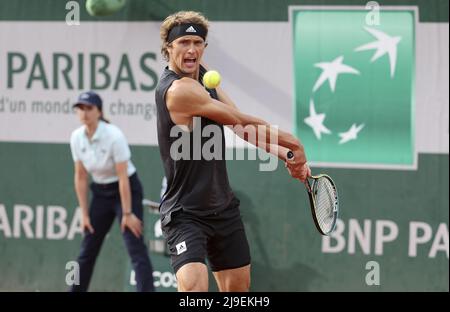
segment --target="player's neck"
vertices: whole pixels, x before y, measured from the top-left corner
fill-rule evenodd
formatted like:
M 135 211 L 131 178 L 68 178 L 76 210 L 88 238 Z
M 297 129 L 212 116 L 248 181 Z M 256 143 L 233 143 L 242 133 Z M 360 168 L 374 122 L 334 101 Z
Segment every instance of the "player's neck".
M 186 73 L 182 72 L 179 68 L 170 64 L 168 66 L 169 70 L 173 71 L 174 72 L 181 77 L 187 77 L 191 78 L 195 80 L 198 80 L 199 76 L 200 67 L 196 67 L 198 68 L 192 73 Z

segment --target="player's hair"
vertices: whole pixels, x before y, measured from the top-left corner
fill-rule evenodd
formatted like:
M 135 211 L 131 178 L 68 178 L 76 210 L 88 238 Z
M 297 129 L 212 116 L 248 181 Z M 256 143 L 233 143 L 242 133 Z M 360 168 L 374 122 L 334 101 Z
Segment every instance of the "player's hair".
M 167 62 L 169 59 L 168 46 L 171 44 L 167 42 L 168 35 L 170 31 L 174 26 L 186 23 L 193 23 L 202 25 L 208 32 L 209 24 L 208 20 L 200 13 L 193 11 L 180 11 L 169 16 L 164 20 L 161 26 L 160 31 L 160 36 L 162 43 L 161 50 L 161 54 Z

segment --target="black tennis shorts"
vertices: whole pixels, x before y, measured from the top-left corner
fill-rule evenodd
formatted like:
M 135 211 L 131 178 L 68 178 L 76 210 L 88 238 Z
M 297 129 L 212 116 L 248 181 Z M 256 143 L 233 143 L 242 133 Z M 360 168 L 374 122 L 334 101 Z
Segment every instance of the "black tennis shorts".
M 250 253 L 248 243 L 238 207 L 226 208 L 223 212 L 207 217 L 199 217 L 186 211 L 180 210 L 172 213 L 172 219 L 168 224 L 162 227 L 163 233 L 167 241 L 171 257 L 171 264 L 175 273 L 185 264 L 195 262 L 200 262 L 206 264 L 205 260 L 207 259 L 210 267 L 213 272 L 229 269 L 239 268 L 250 264 Z

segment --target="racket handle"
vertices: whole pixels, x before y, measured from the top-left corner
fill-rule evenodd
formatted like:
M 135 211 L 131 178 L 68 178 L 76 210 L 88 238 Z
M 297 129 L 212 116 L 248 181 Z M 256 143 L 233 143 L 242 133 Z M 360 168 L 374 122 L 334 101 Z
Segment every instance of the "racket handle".
M 292 151 L 288 151 L 287 154 L 287 159 L 289 159 L 290 160 L 294 158 L 294 153 Z

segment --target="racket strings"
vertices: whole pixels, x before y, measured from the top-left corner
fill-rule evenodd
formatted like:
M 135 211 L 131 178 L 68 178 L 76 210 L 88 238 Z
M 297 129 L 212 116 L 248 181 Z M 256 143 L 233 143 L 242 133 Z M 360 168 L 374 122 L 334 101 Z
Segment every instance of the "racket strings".
M 335 190 L 333 186 L 329 180 L 325 178 L 319 178 L 316 182 L 317 184 L 316 189 L 315 199 L 316 209 L 316 215 L 319 225 L 325 233 L 331 231 L 334 224 L 334 210 L 336 197 Z

